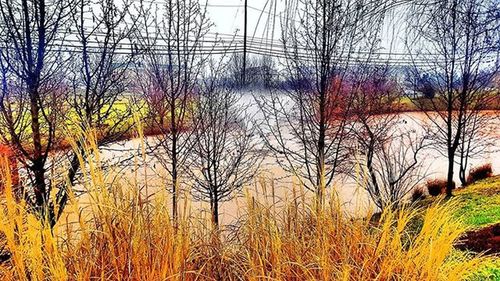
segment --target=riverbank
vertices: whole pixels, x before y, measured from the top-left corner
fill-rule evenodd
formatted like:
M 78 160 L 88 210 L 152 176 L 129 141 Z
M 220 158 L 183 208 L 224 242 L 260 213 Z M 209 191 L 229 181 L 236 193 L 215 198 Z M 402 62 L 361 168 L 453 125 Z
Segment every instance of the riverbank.
M 500 175 L 492 178 L 481 181 L 462 189 L 456 191 L 455 194 L 461 201 L 461 207 L 455 216 L 463 217 L 466 224 L 470 226 L 475 232 L 481 233 L 481 229 L 488 229 L 492 226 L 500 224 Z M 500 280 L 500 253 L 491 253 L 493 256 L 486 260 L 471 278 L 471 280 Z M 500 233 L 494 233 L 495 236 L 485 237 L 479 237 L 487 246 L 487 242 L 496 243 L 500 244 Z M 468 238 L 465 234 L 463 239 Z M 484 248 L 482 250 L 488 250 Z M 485 241 L 487 239 L 490 241 Z
M 470 276 L 469 280 L 478 281 L 484 281 L 489 280 L 493 281 L 500 280 L 500 253 L 492 251 L 497 243 L 500 243 L 500 234 L 495 230 L 500 223 L 500 175 L 474 183 L 464 188 L 457 189 L 454 193 L 454 198 L 458 203 L 458 207 L 453 216 L 462 220 L 468 228 L 468 232 L 463 234 L 456 246 L 460 250 L 455 254 L 460 255 L 467 255 L 471 252 L 484 253 L 489 254 L 488 258 L 484 259 L 481 264 L 474 273 Z M 435 198 L 429 198 L 421 202 L 422 206 L 427 206 L 438 199 Z M 488 233 L 483 232 L 488 231 Z

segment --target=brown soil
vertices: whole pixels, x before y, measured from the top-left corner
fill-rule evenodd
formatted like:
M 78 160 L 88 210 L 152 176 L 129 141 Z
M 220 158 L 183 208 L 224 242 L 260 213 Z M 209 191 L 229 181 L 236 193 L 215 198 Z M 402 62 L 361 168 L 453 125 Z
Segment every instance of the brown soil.
M 463 250 L 467 250 L 475 252 L 480 252 L 488 254 L 500 254 L 500 223 L 498 223 L 481 229 L 467 232 L 456 246 L 459 249 Z

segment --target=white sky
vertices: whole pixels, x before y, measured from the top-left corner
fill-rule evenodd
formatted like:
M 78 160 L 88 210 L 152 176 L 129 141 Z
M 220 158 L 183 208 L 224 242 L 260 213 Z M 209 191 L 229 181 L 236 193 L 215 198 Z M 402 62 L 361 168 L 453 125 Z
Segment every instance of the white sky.
M 248 0 L 249 9 L 248 10 L 248 32 L 249 36 L 254 36 L 258 38 L 273 38 L 279 41 L 281 34 L 280 12 L 284 12 L 285 4 L 285 0 Z M 238 30 L 238 34 L 243 35 L 244 17 L 244 0 L 199 0 L 203 4 L 208 1 L 208 5 L 207 9 L 210 15 L 211 20 L 215 25 L 213 29 L 215 32 L 231 34 Z M 382 47 L 388 49 L 392 46 L 393 52 L 405 52 L 404 47 L 403 40 L 399 34 L 402 34 L 405 26 L 402 15 L 402 9 L 393 11 L 389 16 L 392 16 L 398 20 L 390 22 L 388 19 L 383 29 Z M 268 13 L 274 13 L 274 7 L 270 7 L 272 2 L 276 2 L 276 13 L 275 22 L 274 37 L 272 37 L 272 28 L 266 31 L 266 24 L 269 19 L 272 23 L 273 16 Z M 242 7 L 223 7 L 217 5 L 233 5 Z M 267 13 L 262 13 L 253 8 L 263 10 Z M 395 37 L 392 35 L 394 30 Z
M 208 0 L 208 4 L 213 6 L 207 7 L 212 22 L 216 25 L 214 29 L 215 32 L 226 33 L 233 33 L 239 29 L 238 34 L 243 34 L 244 20 L 244 0 Z M 265 37 L 264 29 L 269 16 L 268 14 L 260 12 L 252 8 L 248 8 L 248 34 L 253 35 L 256 29 L 255 37 Z M 284 8 L 284 2 L 281 0 L 248 0 L 248 6 L 263 10 L 269 13 L 270 3 L 266 7 L 266 2 L 278 2 L 277 9 L 278 15 Z M 279 39 L 280 25 L 279 17 L 276 17 L 275 25 L 277 30 L 275 32 L 275 39 Z M 242 7 L 228 7 L 216 6 L 219 5 L 239 5 Z M 207 0 L 200 0 L 203 5 Z M 262 13 L 262 15 L 259 23 L 259 17 Z M 269 39 L 271 35 L 269 31 Z
M 285 2 L 289 2 L 294 0 L 248 0 L 248 28 L 249 44 L 259 49 L 260 38 L 279 41 L 281 37 L 281 18 L 285 12 Z M 207 10 L 209 18 L 214 25 L 211 32 L 224 34 L 223 38 L 230 39 L 226 34 L 236 34 L 242 36 L 244 27 L 244 0 L 199 0 L 201 5 L 207 4 Z M 387 20 L 382 32 L 381 52 L 402 53 L 407 53 L 400 34 L 404 34 L 404 29 L 405 25 L 402 14 L 402 8 L 398 11 L 393 11 L 388 15 Z M 159 10 L 164 0 L 144 0 L 145 3 L 156 5 Z M 400 59 L 404 57 L 391 55 L 392 59 Z M 238 44 L 241 44 L 242 37 L 237 37 Z M 252 37 L 254 37 L 252 44 Z

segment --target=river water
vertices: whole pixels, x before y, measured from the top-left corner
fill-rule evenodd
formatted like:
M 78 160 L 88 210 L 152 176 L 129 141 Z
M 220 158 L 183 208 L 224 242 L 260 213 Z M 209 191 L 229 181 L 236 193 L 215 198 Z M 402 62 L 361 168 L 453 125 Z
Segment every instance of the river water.
M 288 202 L 294 197 L 300 196 L 303 192 L 305 197 L 311 196 L 312 192 L 301 189 L 294 178 L 285 172 L 276 164 L 275 159 L 269 156 L 264 159 L 259 175 L 243 191 L 230 201 L 221 204 L 221 222 L 226 223 L 231 222 L 240 215 L 247 203 L 248 196 L 243 195 L 257 196 L 259 201 L 265 201 L 279 209 L 283 202 Z M 141 157 L 141 145 L 156 143 L 156 137 L 147 137 L 143 140 L 134 139 L 114 144 L 102 150 L 102 160 L 109 162 L 120 162 L 126 159 L 132 159 L 129 166 L 120 171 L 120 180 L 131 180 L 136 177 L 140 187 L 146 186 L 149 194 L 165 189 L 166 183 L 166 173 L 156 158 L 152 156 Z M 350 177 L 341 176 L 337 178 L 328 189 L 337 193 L 345 210 L 352 213 L 364 212 L 374 208 L 366 192 Z M 500 172 L 500 119 L 497 112 L 492 112 L 489 132 L 494 144 L 478 156 L 470 159 L 469 168 L 486 163 L 491 163 L 495 174 Z M 426 148 L 420 153 L 421 171 L 425 172 L 426 178 L 445 178 L 447 171 L 447 160 L 436 148 Z M 400 113 L 400 119 L 405 121 L 399 123 L 403 130 L 423 131 L 423 125 L 430 123 L 427 116 L 421 112 Z M 241 104 L 248 105 L 248 111 L 257 119 L 262 117 L 254 99 L 254 95 L 262 95 L 262 93 L 253 94 L 245 93 L 240 100 Z M 193 212 L 207 213 L 208 205 L 201 202 L 191 202 L 190 207 Z M 455 165 L 455 181 L 459 184 L 458 171 L 458 165 Z

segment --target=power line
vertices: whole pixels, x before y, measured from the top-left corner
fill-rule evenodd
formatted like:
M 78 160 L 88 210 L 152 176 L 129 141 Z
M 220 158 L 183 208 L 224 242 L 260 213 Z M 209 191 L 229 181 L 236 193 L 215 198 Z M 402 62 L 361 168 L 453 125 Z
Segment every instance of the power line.
M 236 34 L 230 34 L 214 32 L 209 32 L 201 39 L 194 39 L 184 38 L 183 41 L 193 42 L 197 42 L 205 44 L 224 44 L 226 43 L 235 44 L 242 41 L 239 40 L 245 41 L 244 35 Z M 262 47 L 266 47 L 270 46 L 272 50 L 279 49 L 283 50 L 290 49 L 302 51 L 310 53 L 315 51 L 317 49 L 308 47 L 303 44 L 298 45 L 294 43 L 292 47 L 285 47 L 286 42 L 279 40 L 275 40 L 259 37 L 253 37 L 249 39 L 247 37 L 247 45 L 248 43 Z M 416 55 L 408 53 L 378 50 L 374 52 L 376 55 L 399 56 L 405 56 Z M 155 41 L 159 41 L 168 42 L 160 35 L 150 35 L 148 36 L 141 34 L 137 38 L 146 39 L 151 39 Z M 84 35 L 94 37 L 95 39 L 108 35 L 105 32 L 93 31 Z M 436 57 L 440 56 L 440 54 L 427 53 L 423 54 L 416 54 L 419 56 Z M 369 54 L 373 53 L 372 51 L 368 52 L 368 51 L 357 50 L 350 53 L 363 54 Z M 81 37 L 81 33 L 73 31 L 67 32 L 67 35 Z M 129 40 L 136 35 L 130 35 L 123 39 Z M 65 41 L 76 41 L 66 37 Z M 88 42 L 99 44 L 99 40 L 94 42 L 90 41 Z M 125 41 L 119 44 L 127 44 Z M 171 39 L 167 37 L 166 39 Z
M 187 44 L 183 44 L 182 48 L 187 49 L 193 48 L 201 54 L 219 53 L 226 52 L 238 53 L 243 52 L 244 60 L 244 69 L 246 65 L 247 54 L 264 55 L 280 58 L 290 58 L 287 48 L 297 52 L 297 57 L 306 59 L 317 60 L 315 54 L 318 50 L 315 48 L 310 48 L 306 45 L 296 45 L 292 47 L 285 46 L 286 42 L 279 40 L 257 37 L 248 38 L 247 21 L 248 8 L 270 15 L 277 16 L 276 12 L 271 13 L 248 5 L 247 0 L 245 0 L 245 5 L 222 5 L 208 4 L 205 6 L 214 7 L 245 7 L 245 29 L 243 35 L 218 33 L 209 32 L 212 38 L 206 36 L 201 39 L 194 39 L 184 38 Z M 371 60 L 380 62 L 381 61 L 392 63 L 429 63 L 431 60 L 435 62 L 440 55 L 436 54 L 421 54 L 417 55 L 418 59 L 411 57 L 413 55 L 408 53 L 386 52 L 378 50 L 374 52 L 358 50 L 349 52 L 348 56 L 356 55 L 355 59 L 362 58 L 363 54 L 372 56 Z M 139 38 L 151 39 L 155 40 L 155 48 L 149 48 L 149 50 L 160 52 L 172 47 L 161 43 L 165 43 L 171 38 L 164 38 L 158 35 L 147 37 L 141 37 Z M 100 43 L 97 38 L 107 34 L 98 32 L 90 32 L 87 36 L 94 36 L 95 40 L 88 40 L 88 48 L 92 48 L 93 52 L 99 53 Z M 125 51 L 133 51 L 138 48 L 136 43 L 130 42 L 120 42 L 117 50 L 122 54 L 129 54 Z M 84 46 L 62 44 L 63 41 L 76 43 L 82 45 L 78 39 L 63 38 L 57 46 L 61 46 L 67 48 L 72 48 L 71 52 L 76 52 Z M 185 53 L 186 50 L 177 49 L 170 52 Z M 82 35 L 71 31 L 67 35 L 80 36 Z M 188 43 L 196 43 L 201 45 L 196 47 Z M 143 2 L 155 3 L 156 2 L 147 0 Z M 241 40 L 243 40 L 243 48 L 241 49 Z M 274 4 L 274 10 L 276 11 L 276 4 Z M 223 44 L 230 41 L 229 45 Z M 341 58 L 342 54 L 336 57 Z M 269 26 L 269 17 L 267 24 Z
M 141 45 L 133 42 L 119 42 L 114 50 L 119 54 L 130 54 L 133 52 L 139 52 L 145 49 L 156 52 L 160 55 L 167 54 L 167 49 L 172 53 L 187 54 L 187 53 L 204 55 L 230 53 L 245 53 L 245 46 L 242 47 L 241 41 L 231 39 L 229 44 L 223 44 L 227 41 L 221 40 L 193 39 L 185 39 L 187 43 L 179 46 L 165 44 L 168 42 L 158 37 L 153 48 L 142 48 Z M 366 59 L 366 56 L 370 56 L 370 61 L 383 62 L 393 64 L 406 64 L 438 62 L 435 54 L 422 54 L 414 58 L 412 54 L 375 51 L 376 52 L 360 51 L 355 51 L 343 54 L 342 53 L 332 56 L 337 59 Z M 259 42 L 251 39 L 247 41 L 246 52 L 248 54 L 271 56 L 277 58 L 289 58 L 295 55 L 285 49 L 283 45 L 275 45 Z M 60 50 L 74 53 L 81 51 L 83 47 L 82 42 L 78 39 L 65 38 L 58 40 L 54 40 L 50 47 L 56 47 L 65 48 L 68 50 Z M 316 60 L 319 58 L 315 54 L 316 50 L 305 48 L 298 48 L 292 47 L 291 50 L 296 53 L 297 58 L 309 60 Z M 88 40 L 87 45 L 87 49 L 92 51 L 92 53 L 97 53 L 104 48 L 99 41 Z M 101 33 L 97 33 L 92 36 L 96 39 L 100 36 L 105 36 Z M 432 55 L 432 59 L 428 57 Z
M 167 45 L 155 42 L 154 47 L 148 48 L 144 48 L 139 44 L 131 42 L 121 42 L 113 49 L 118 54 L 130 54 L 134 52 L 139 53 L 145 50 L 156 52 L 160 55 L 163 54 L 173 53 L 184 54 L 198 54 L 202 55 L 230 53 L 245 53 L 245 47 L 236 41 L 231 41 L 231 44 L 225 45 L 217 45 L 218 41 L 200 39 L 196 40 L 188 40 L 188 44 L 184 44 L 179 46 L 171 45 Z M 412 64 L 417 63 L 428 64 L 438 62 L 435 58 L 429 58 L 427 56 L 416 58 L 411 57 L 407 58 L 400 56 L 411 56 L 411 54 L 384 52 L 355 51 L 343 54 L 341 53 L 331 57 L 338 60 L 347 60 L 368 59 L 375 62 L 382 62 L 390 64 Z M 249 40 L 246 49 L 246 53 L 256 55 L 271 56 L 277 58 L 290 58 L 295 56 L 300 59 L 313 60 L 317 60 L 319 57 L 315 55 L 315 50 L 309 50 L 306 52 L 295 52 L 295 54 L 284 50 L 281 46 L 272 46 L 251 40 Z M 66 39 L 53 41 L 51 47 L 67 48 L 61 52 L 67 51 L 73 53 L 82 51 L 83 46 L 81 41 L 77 39 L 64 38 Z M 88 41 L 86 45 L 87 50 L 92 50 L 92 53 L 97 53 L 105 48 L 96 41 Z M 197 43 L 195 45 L 189 44 L 189 42 Z M 393 55 L 400 55 L 394 59 Z M 291 48 L 294 52 L 296 48 Z
M 232 41 L 231 44 L 225 45 L 215 45 L 221 41 L 205 40 L 186 40 L 188 44 L 181 45 L 179 47 L 183 48 L 187 49 L 192 48 L 207 50 L 213 49 L 218 50 L 230 50 L 238 48 L 245 49 L 245 45 L 237 42 L 239 41 Z M 373 59 L 382 59 L 392 61 L 426 61 L 432 59 L 421 58 L 419 59 L 405 58 L 401 56 L 411 56 L 411 54 L 384 52 L 354 51 L 346 53 L 350 56 L 356 55 L 358 56 L 369 55 L 373 57 Z M 276 56 L 283 55 L 287 53 L 281 46 L 273 46 L 249 40 L 246 48 L 251 49 L 265 55 L 271 55 Z M 125 49 L 140 48 L 142 45 L 132 42 L 120 42 L 117 49 Z M 64 45 L 76 48 L 81 48 L 82 46 L 81 41 L 77 39 L 67 39 L 59 42 L 62 43 L 64 42 L 69 43 L 75 43 L 79 45 Z M 178 47 L 175 44 L 169 46 L 164 40 L 163 44 L 156 42 L 154 43 L 155 49 L 161 50 L 161 49 Z M 99 42 L 93 42 L 89 41 L 86 46 L 98 49 L 103 47 L 99 46 Z M 307 54 L 311 57 L 315 52 L 314 50 L 306 49 L 308 52 L 297 53 L 301 55 Z M 392 58 L 393 54 L 395 56 L 400 56 L 397 58 Z M 190 43 L 189 42 L 196 43 L 196 45 L 189 44 Z M 341 56 L 343 54 L 337 54 L 337 56 Z M 210 45 L 205 45 L 206 42 Z M 290 48 L 294 50 L 296 48 Z

